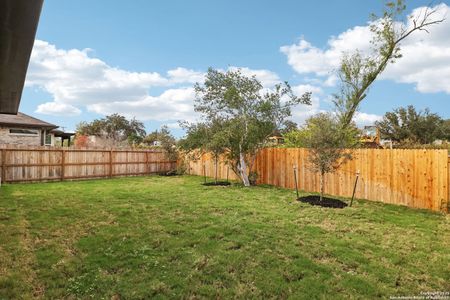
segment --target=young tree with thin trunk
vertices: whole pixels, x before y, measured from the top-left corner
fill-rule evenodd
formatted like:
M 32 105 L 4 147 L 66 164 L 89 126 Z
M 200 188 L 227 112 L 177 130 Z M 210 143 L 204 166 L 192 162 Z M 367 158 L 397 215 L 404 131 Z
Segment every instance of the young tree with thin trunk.
M 305 126 L 301 129 L 293 132 L 287 136 L 288 142 L 290 146 L 308 148 L 309 153 L 308 156 L 309 168 L 314 172 L 318 173 L 320 177 L 320 201 L 322 201 L 324 192 L 325 180 L 325 175 L 329 173 L 333 173 L 343 164 L 352 158 L 352 153 L 351 149 L 358 145 L 358 131 L 355 125 L 343 127 L 339 119 L 334 115 L 330 113 L 320 113 L 309 118 L 306 122 Z
M 221 133 L 226 143 L 227 150 L 226 155 L 233 171 L 240 177 L 244 186 L 250 186 L 250 181 L 248 176 L 253 166 L 257 151 L 264 146 L 265 141 L 275 130 L 279 129 L 281 125 L 291 114 L 291 107 L 301 103 L 310 105 L 310 93 L 305 93 L 299 97 L 295 96 L 287 83 L 275 85 L 272 90 L 264 89 L 260 81 L 255 76 L 251 77 L 244 76 L 239 69 L 223 72 L 209 68 L 204 83 L 195 85 L 196 96 L 195 105 L 195 110 L 201 113 L 203 118 L 207 123 L 218 118 L 222 123 Z

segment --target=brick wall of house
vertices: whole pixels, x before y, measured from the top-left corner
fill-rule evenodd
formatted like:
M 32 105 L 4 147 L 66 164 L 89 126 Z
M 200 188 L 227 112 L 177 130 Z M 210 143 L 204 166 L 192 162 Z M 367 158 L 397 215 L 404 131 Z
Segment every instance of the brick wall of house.
M 27 145 L 34 146 L 40 146 L 41 144 L 41 132 L 42 131 L 38 130 L 38 135 L 34 136 L 22 135 L 10 134 L 9 129 L 10 131 L 10 127 L 0 127 L 0 145 L 5 144 Z

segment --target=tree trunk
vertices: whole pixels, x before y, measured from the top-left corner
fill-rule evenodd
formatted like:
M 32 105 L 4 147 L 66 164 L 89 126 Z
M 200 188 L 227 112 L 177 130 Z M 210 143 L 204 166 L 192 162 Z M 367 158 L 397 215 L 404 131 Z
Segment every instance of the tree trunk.
M 240 153 L 239 173 L 239 174 L 243 183 L 246 187 L 250 186 L 250 184 L 248 176 L 247 167 L 243 153 Z
M 321 172 L 320 177 L 320 201 L 321 203 L 323 199 L 324 189 L 324 173 Z

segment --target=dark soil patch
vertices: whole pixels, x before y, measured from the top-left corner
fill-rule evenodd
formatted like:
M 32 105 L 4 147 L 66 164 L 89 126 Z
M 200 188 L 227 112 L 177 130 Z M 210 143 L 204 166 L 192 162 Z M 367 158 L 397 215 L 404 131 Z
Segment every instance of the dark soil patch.
M 348 205 L 344 202 L 340 200 L 332 198 L 323 197 L 321 202 L 320 200 L 320 196 L 316 195 L 308 195 L 310 196 L 301 197 L 297 199 L 298 201 L 311 204 L 312 205 L 325 207 L 332 208 L 343 208 L 347 206 Z
M 216 182 L 208 182 L 202 184 L 205 186 L 227 186 L 231 185 L 231 183 L 226 181 L 220 181 Z
M 178 175 L 177 171 L 175 169 L 174 171 L 162 172 L 159 173 L 160 176 L 174 176 Z

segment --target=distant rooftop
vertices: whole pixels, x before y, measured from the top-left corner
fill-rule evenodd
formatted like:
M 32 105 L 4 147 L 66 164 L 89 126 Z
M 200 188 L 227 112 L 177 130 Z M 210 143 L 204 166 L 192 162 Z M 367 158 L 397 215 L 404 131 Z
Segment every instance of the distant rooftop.
M 0 114 L 0 125 L 11 125 L 27 127 L 39 127 L 47 129 L 54 129 L 59 127 L 55 125 L 50 123 L 49 123 L 19 112 L 17 115 L 5 114 Z

